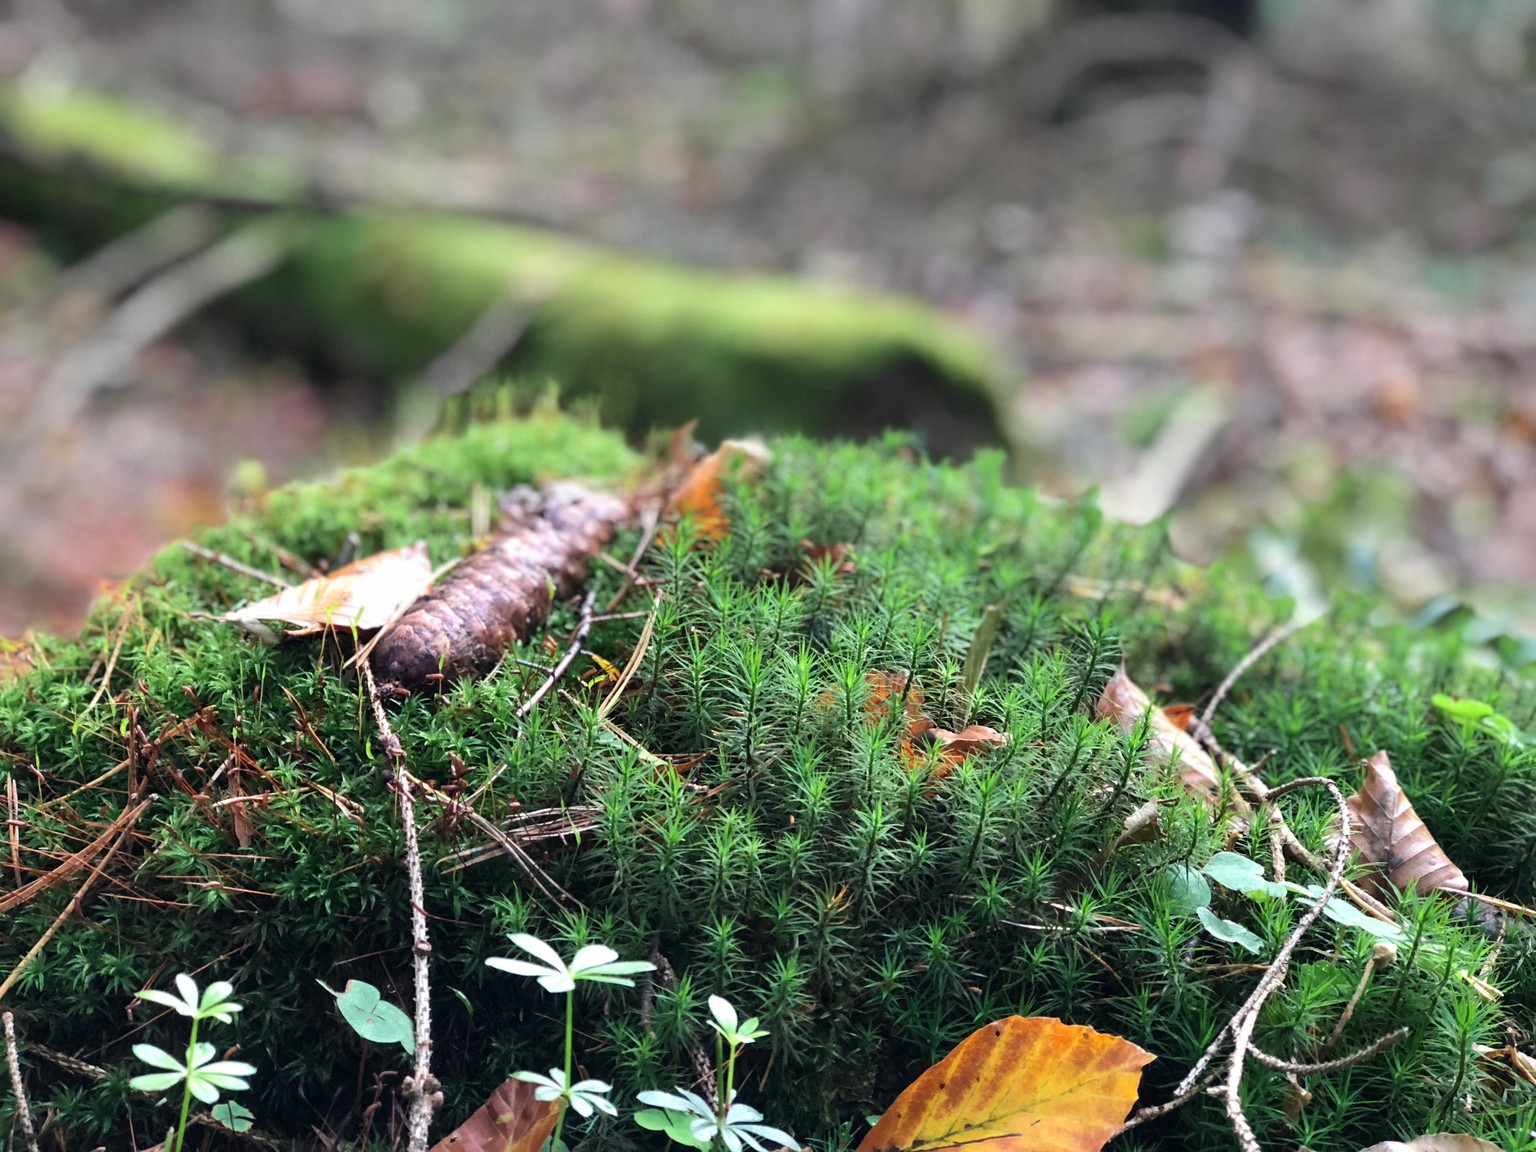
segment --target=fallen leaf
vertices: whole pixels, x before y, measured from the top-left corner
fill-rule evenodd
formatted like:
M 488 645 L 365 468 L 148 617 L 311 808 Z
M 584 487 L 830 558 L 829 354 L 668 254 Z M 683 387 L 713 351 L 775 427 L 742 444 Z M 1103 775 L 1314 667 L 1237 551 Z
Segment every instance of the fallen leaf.
M 431 1152 L 538 1152 L 553 1133 L 563 1102 L 559 1100 L 540 1101 L 535 1098 L 536 1085 L 509 1078 L 493 1091 L 487 1101 L 460 1126 L 433 1146 Z
M 909 691 L 905 674 L 877 670 L 866 674 L 867 695 L 863 708 L 865 716 L 873 724 L 882 722 L 892 713 L 894 697 L 902 702 L 907 727 L 901 742 L 903 761 L 910 767 L 928 760 L 938 750 L 932 773 L 935 779 L 942 779 L 969 756 L 1006 745 L 1009 736 L 985 725 L 972 724 L 957 733 L 937 726 L 924 710 L 925 696 L 915 684 Z M 831 707 L 835 702 L 834 694 L 826 691 L 820 699 L 824 707 Z
M 1351 841 L 1363 861 L 1380 867 L 1360 880 L 1360 886 L 1376 895 L 1386 895 L 1388 886 L 1401 892 L 1411 887 L 1421 896 L 1436 890 L 1467 892 L 1468 879 L 1439 846 L 1401 789 L 1386 752 L 1381 750 L 1367 761 L 1367 774 L 1360 790 L 1346 800 L 1351 818 Z
M 1361 1152 L 1501 1152 L 1498 1146 L 1485 1140 L 1465 1134 L 1443 1134 L 1423 1135 L 1407 1142 L 1395 1141 L 1385 1141 L 1366 1148 Z
M 369 630 L 383 627 L 408 605 L 415 601 L 431 584 L 432 570 L 425 543 L 419 542 L 411 546 L 366 557 L 325 576 L 316 577 L 260 601 L 224 614 L 221 619 L 235 622 L 256 633 L 271 636 L 265 621 L 296 625 L 299 630 L 286 633 L 290 636 L 310 635 L 331 628 L 341 630 Z
M 1010 1017 L 978 1029 L 904 1090 L 861 1143 L 857 1152 L 916 1152 L 964 1146 L 968 1152 L 1098 1152 L 1122 1124 L 1136 1098 L 1142 1068 L 1155 1057 L 1121 1038 L 1054 1019 Z
M 728 477 L 753 481 L 762 475 L 770 458 L 769 449 L 758 439 L 736 440 L 728 439 L 722 441 L 717 449 L 697 462 L 672 493 L 668 503 L 668 512 L 679 517 L 691 517 L 696 535 L 701 540 L 719 540 L 725 536 L 729 527 L 729 519 L 720 506 L 722 485 Z
M 952 766 L 962 761 L 965 757 L 991 748 L 1005 746 L 1009 740 L 1007 735 L 987 726 L 973 724 L 956 733 L 937 727 L 927 728 L 923 734 L 928 743 L 938 743 L 942 749 L 941 755 L 944 762 Z
M 1133 732 L 1144 714 L 1151 713 L 1150 745 L 1153 753 L 1177 763 L 1181 781 L 1189 792 L 1213 804 L 1220 796 L 1220 774 L 1211 756 L 1162 709 L 1154 707 L 1146 694 L 1121 669 L 1108 681 L 1096 708 L 1096 716 L 1114 720 L 1124 731 Z

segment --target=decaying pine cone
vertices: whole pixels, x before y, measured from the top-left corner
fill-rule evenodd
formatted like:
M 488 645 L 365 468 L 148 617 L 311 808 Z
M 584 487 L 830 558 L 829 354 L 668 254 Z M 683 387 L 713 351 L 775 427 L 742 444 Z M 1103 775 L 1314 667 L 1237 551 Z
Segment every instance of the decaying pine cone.
M 587 577 L 589 564 L 633 512 L 626 500 L 568 482 L 548 485 L 542 489 L 518 488 L 502 500 L 502 533 L 490 545 L 459 563 L 437 586 L 421 597 L 379 637 L 370 659 L 380 691 L 387 696 L 437 689 L 450 680 L 484 674 L 493 668 L 510 645 L 544 623 L 555 599 L 573 595 Z

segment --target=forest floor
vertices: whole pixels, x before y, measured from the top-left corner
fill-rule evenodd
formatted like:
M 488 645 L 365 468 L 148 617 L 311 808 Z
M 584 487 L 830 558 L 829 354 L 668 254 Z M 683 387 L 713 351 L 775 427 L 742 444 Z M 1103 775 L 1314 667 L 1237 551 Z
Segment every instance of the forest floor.
M 641 0 L 597 0 L 561 5 L 319 3 L 314 0 L 62 4 L 38 0 L 0 26 L 0 71 L 38 83 L 84 82 L 131 94 L 185 117 L 235 152 L 297 157 L 325 186 L 355 195 L 510 215 L 653 254 L 744 271 L 773 270 L 913 293 L 977 322 L 1013 355 L 1018 381 L 1008 421 L 1028 480 L 1058 493 L 1100 486 L 1111 509 L 1138 518 L 1172 509 L 1175 544 L 1192 559 L 1243 546 L 1282 587 L 1307 598 L 1342 583 L 1383 589 L 1408 610 L 1458 595 L 1536 635 L 1536 270 L 1527 223 L 1536 177 L 1520 104 L 1484 90 L 1417 102 L 1290 75 L 1249 58 L 1244 124 L 1210 127 L 1222 76 L 1122 74 L 1088 87 L 1050 50 L 958 78 L 879 79 L 831 96 L 793 62 L 791 48 L 746 52 L 727 38 L 702 39 Z M 219 517 L 226 492 L 317 473 L 384 448 L 378 381 L 331 379 L 214 324 L 192 323 L 146 350 L 124 377 L 67 425 L 48 427 L 0 464 L 0 634 L 74 626 L 101 579 L 126 573 L 166 540 Z M 44 237 L 0 226 L 0 426 L 24 427 L 62 356 L 98 327 L 112 304 L 48 256 Z

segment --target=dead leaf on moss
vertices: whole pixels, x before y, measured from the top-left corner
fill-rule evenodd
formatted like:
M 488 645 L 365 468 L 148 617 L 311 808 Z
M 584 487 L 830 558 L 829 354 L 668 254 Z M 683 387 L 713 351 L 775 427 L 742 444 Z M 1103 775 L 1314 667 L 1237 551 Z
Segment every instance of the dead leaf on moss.
M 964 1146 L 969 1152 L 1098 1152 L 1119 1128 L 1137 1097 L 1141 1069 L 1155 1057 L 1124 1039 L 1054 1019 L 1009 1017 L 978 1029 L 904 1090 L 858 1147 L 858 1152 L 928 1152 Z
M 1145 714 L 1151 713 L 1150 745 L 1154 753 L 1175 762 L 1178 766 L 1180 780 L 1188 791 L 1212 804 L 1220 795 L 1220 773 L 1210 755 L 1162 709 L 1154 707 L 1146 693 L 1121 669 L 1108 681 L 1096 708 L 1097 717 L 1111 719 L 1127 732 L 1134 731 Z
M 863 706 L 864 716 L 874 725 L 889 717 L 898 702 L 902 706 L 907 727 L 901 738 L 902 759 L 909 768 L 935 757 L 932 772 L 934 780 L 942 780 L 967 758 L 1007 744 L 1009 736 L 985 725 L 971 724 L 958 733 L 942 728 L 924 711 L 925 696 L 917 684 L 908 689 L 906 674 L 876 670 L 865 675 L 868 693 Z M 821 702 L 824 707 L 832 707 L 836 698 L 830 691 L 822 694 Z
M 695 464 L 670 496 L 667 511 L 676 517 L 691 517 L 698 539 L 715 541 L 722 539 L 729 529 L 729 518 L 720 506 L 722 486 L 729 477 L 749 481 L 761 478 L 772 455 L 766 446 L 758 439 L 737 440 L 727 439 L 714 451 Z
M 957 733 L 936 727 L 929 728 L 923 735 L 931 742 L 937 742 L 941 747 L 944 761 L 957 765 L 964 757 L 1008 744 L 1008 736 L 988 726 L 972 724 Z
M 1441 1133 L 1421 1136 L 1409 1141 L 1385 1141 L 1366 1148 L 1361 1152 L 1501 1152 L 1497 1145 L 1470 1135 Z
M 260 601 L 224 614 L 221 619 L 236 622 L 253 632 L 271 637 L 267 622 L 295 625 L 298 630 L 285 633 L 289 636 L 311 635 L 330 628 L 341 630 L 373 630 L 384 626 L 428 589 L 433 575 L 425 543 L 419 542 L 411 546 L 366 557 L 325 576 L 316 577 Z
M 1411 888 L 1422 896 L 1436 890 L 1463 893 L 1469 889 L 1466 877 L 1433 838 L 1399 785 L 1386 752 L 1381 750 L 1367 761 L 1367 775 L 1360 789 L 1347 802 L 1351 818 L 1351 841 L 1363 861 L 1379 867 L 1360 881 L 1360 886 L 1377 895 L 1386 895 L 1388 886 L 1400 892 Z
M 487 1101 L 460 1126 L 433 1146 L 431 1152 L 539 1152 L 554 1130 L 563 1101 L 540 1101 L 535 1098 L 536 1085 L 509 1078 L 492 1092 Z

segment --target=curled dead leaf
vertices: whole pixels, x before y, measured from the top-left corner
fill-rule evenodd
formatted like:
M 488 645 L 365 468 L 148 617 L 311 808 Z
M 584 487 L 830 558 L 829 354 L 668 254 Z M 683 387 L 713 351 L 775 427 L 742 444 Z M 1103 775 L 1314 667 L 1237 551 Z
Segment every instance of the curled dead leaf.
M 1468 880 L 1435 840 L 1400 787 L 1386 752 L 1381 750 L 1368 760 L 1366 776 L 1359 791 L 1347 799 L 1351 820 L 1351 842 L 1364 862 L 1379 866 L 1359 882 L 1361 887 L 1377 895 L 1386 895 L 1389 887 L 1401 892 L 1411 888 L 1422 896 L 1436 890 L 1465 893 L 1468 889 Z
M 1214 805 L 1220 794 L 1220 773 L 1210 755 L 1162 709 L 1155 707 L 1142 689 L 1121 669 L 1107 683 L 1096 708 L 1096 716 L 1112 720 L 1126 731 L 1134 731 L 1144 715 L 1151 713 L 1150 745 L 1153 754 L 1177 765 L 1180 780 L 1189 792 Z
M 308 635 L 327 630 L 373 630 L 384 626 L 421 595 L 431 583 L 432 571 L 425 543 L 419 542 L 411 546 L 366 557 L 325 576 L 316 577 L 267 598 L 224 614 L 221 619 L 241 624 L 246 629 L 271 638 L 268 621 L 297 626 L 288 636 Z
M 1011 1017 L 981 1027 L 904 1090 L 861 1143 L 857 1152 L 929 1152 L 962 1146 L 972 1152 L 1098 1152 L 1122 1124 L 1136 1098 L 1142 1068 L 1155 1057 L 1124 1039 L 1054 1019 Z
M 553 1132 L 563 1104 L 560 1100 L 540 1101 L 535 1098 L 536 1088 L 533 1084 L 509 1078 L 493 1091 L 487 1101 L 460 1126 L 433 1146 L 430 1152 L 539 1152 Z

